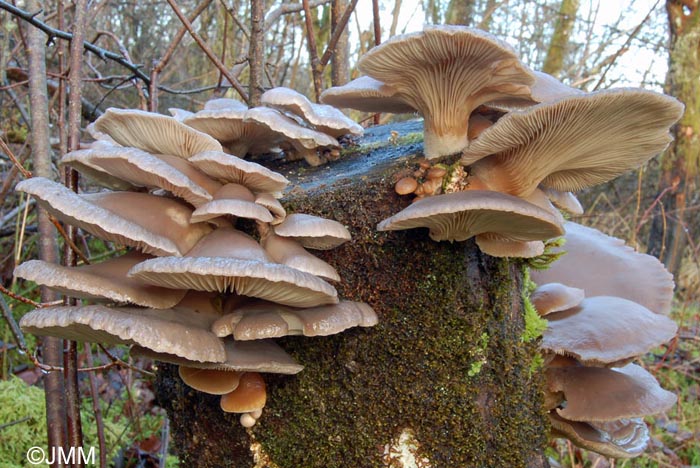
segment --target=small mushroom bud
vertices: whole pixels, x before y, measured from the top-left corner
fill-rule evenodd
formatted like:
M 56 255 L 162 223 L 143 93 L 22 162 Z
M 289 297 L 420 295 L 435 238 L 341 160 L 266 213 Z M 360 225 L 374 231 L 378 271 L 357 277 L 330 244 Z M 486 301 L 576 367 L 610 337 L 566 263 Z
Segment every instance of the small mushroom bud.
M 400 195 L 406 195 L 412 193 L 417 189 L 418 185 L 417 181 L 412 177 L 404 177 L 398 181 L 395 185 L 395 191 Z
M 262 409 L 260 409 L 247 413 L 250 414 L 256 420 L 260 418 L 262 414 Z
M 329 161 L 334 161 L 339 159 L 340 157 L 340 152 L 341 151 L 336 148 L 334 148 L 330 150 L 326 156 Z
M 425 172 L 423 169 L 419 169 L 415 171 L 414 172 L 413 174 L 415 178 L 421 178 L 424 176 Z
M 425 190 L 423 186 L 423 184 L 419 184 L 413 193 L 416 195 L 420 196 L 425 194 Z
M 423 190 L 425 195 L 435 195 L 440 191 L 442 183 L 442 178 L 436 179 L 429 179 L 422 184 Z
M 424 170 L 427 170 L 431 168 L 431 164 L 430 162 L 426 160 L 423 160 L 419 162 L 419 167 Z
M 446 169 L 439 167 L 433 167 L 428 170 L 426 177 L 429 179 L 442 179 L 447 173 Z
M 249 413 L 245 413 L 240 416 L 240 421 L 241 425 L 245 428 L 250 428 L 254 426 L 256 422 L 256 419 Z

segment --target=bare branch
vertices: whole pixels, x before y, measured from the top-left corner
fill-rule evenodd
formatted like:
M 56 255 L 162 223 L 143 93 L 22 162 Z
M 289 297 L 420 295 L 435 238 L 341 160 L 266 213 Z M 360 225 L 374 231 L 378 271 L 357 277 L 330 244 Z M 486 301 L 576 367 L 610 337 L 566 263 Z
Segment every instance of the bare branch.
M 336 27 L 328 43 L 326 50 L 320 60 L 321 67 L 324 67 L 328 64 L 338 41 L 347 26 L 351 15 L 354 10 L 358 0 L 351 0 L 350 4 L 348 5 L 340 19 L 339 19 Z
M 293 3 L 289 4 L 284 4 L 266 15 L 264 29 L 265 31 L 269 30 L 272 26 L 281 16 L 292 13 L 296 13 L 302 11 L 304 8 L 303 4 L 298 3 L 296 4 Z M 313 8 L 330 3 L 332 0 L 317 0 L 309 2 L 309 7 Z

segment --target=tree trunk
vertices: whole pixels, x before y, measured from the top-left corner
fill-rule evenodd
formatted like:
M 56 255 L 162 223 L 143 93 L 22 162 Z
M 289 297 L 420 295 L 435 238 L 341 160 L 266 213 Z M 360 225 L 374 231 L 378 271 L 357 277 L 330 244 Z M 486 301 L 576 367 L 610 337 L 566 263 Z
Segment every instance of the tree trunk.
M 249 54 L 249 93 L 250 107 L 254 107 L 260 105 L 261 96 L 264 91 L 263 83 L 264 63 L 264 53 L 265 49 L 264 40 L 264 0 L 251 0 L 251 20 Z
M 473 23 L 474 7 L 475 0 L 451 0 L 448 6 L 445 17 L 445 24 L 453 24 L 469 26 Z
M 555 25 L 555 29 L 551 40 L 542 70 L 544 72 L 556 76 L 560 75 L 564 65 L 564 60 L 567 54 L 568 50 L 571 32 L 576 20 L 576 16 L 579 6 L 579 0 L 562 0 Z
M 663 156 L 658 192 L 667 191 L 661 200 L 662 210 L 657 208 L 650 232 L 648 248 L 649 253 L 658 257 L 663 261 L 668 270 L 676 275 L 679 271 L 688 236 L 694 236 L 696 228 L 685 215 L 687 200 L 695 191 L 700 160 L 700 103 L 697 91 L 697 78 L 700 74 L 700 60 L 697 55 L 700 48 L 700 8 L 697 2 L 684 2 L 673 0 L 666 3 L 671 35 L 670 65 L 667 80 L 670 94 L 686 104 L 685 114 L 673 129 L 675 139 Z
M 369 303 L 379 315 L 379 324 L 373 328 L 353 329 L 332 337 L 288 337 L 278 342 L 306 368 L 296 376 L 267 376 L 268 402 L 258 423 L 248 434 L 239 424 L 237 415 L 221 413 L 218 398 L 191 390 L 182 383 L 174 366 L 163 365 L 158 372 L 156 391 L 171 420 L 171 433 L 184 465 L 204 467 L 254 467 L 250 446 L 265 453 L 280 468 L 378 467 L 391 460 L 384 450 L 407 429 L 416 436 L 418 458 L 427 458 L 432 467 L 502 466 L 515 467 L 547 467 L 543 453 L 547 428 L 543 418 L 540 374 L 530 372 L 537 345 L 521 341 L 524 325 L 521 298 L 521 267 L 516 263 L 483 255 L 472 242 L 432 242 L 424 229 L 387 233 L 375 231 L 377 223 L 408 205 L 409 199 L 397 196 L 392 188 L 398 172 L 412 171 L 419 159 L 420 144 L 402 145 L 348 155 L 329 168 L 300 167 L 299 175 L 291 176 L 296 189 L 284 201 L 289 212 L 301 212 L 334 218 L 348 227 L 354 239 L 337 249 L 315 253 L 336 267 L 342 279 L 337 286 L 341 298 Z M 389 130 L 418 132 L 414 121 L 382 129 L 372 128 L 361 142 L 365 146 L 387 141 Z
M 341 86 L 347 83 L 350 77 L 349 72 L 349 29 L 343 24 L 344 30 L 336 44 L 331 61 L 331 78 L 332 86 Z M 348 4 L 347 0 L 333 0 L 331 16 L 331 29 L 334 31 L 338 26 L 338 22 Z

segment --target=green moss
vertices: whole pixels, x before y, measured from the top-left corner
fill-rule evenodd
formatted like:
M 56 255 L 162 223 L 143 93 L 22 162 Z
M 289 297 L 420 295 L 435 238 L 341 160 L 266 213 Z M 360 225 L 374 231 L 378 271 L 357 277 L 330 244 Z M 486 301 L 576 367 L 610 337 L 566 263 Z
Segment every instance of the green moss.
M 525 260 L 525 262 L 531 269 L 544 270 L 549 268 L 550 264 L 558 259 L 567 252 L 560 250 L 555 251 L 555 249 L 559 249 L 565 245 L 566 240 L 563 236 L 558 238 L 551 239 L 545 242 L 545 248 L 543 254 L 539 256 L 531 258 Z
M 474 356 L 473 356 L 476 360 L 472 363 L 468 372 L 468 377 L 473 377 L 479 374 L 483 366 L 486 362 L 486 358 L 485 353 L 488 346 L 489 338 L 488 334 L 485 331 L 480 337 L 479 342 L 473 349 Z
M 547 327 L 547 320 L 541 317 L 530 300 L 530 296 L 537 286 L 531 279 L 528 267 L 523 267 L 523 288 L 522 293 L 524 320 L 525 325 L 521 340 L 525 342 L 531 342 L 536 340 L 543 334 Z

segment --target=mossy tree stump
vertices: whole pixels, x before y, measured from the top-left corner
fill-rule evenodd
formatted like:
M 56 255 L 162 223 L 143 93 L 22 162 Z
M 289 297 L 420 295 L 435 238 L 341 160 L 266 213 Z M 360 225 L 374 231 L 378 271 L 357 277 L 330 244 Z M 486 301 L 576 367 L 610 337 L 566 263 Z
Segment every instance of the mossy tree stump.
M 330 166 L 313 169 L 301 166 L 298 174 L 287 174 L 297 186 L 285 199 L 288 211 L 309 213 L 335 219 L 348 227 L 354 239 L 337 249 L 317 254 L 337 268 L 343 282 L 336 285 L 341 298 L 369 303 L 379 315 L 379 325 L 366 329 L 353 329 L 332 337 L 290 337 L 277 341 L 306 368 L 297 376 L 267 376 L 268 402 L 261 419 L 249 433 L 239 425 L 238 416 L 221 412 L 218 398 L 191 390 L 180 381 L 174 366 L 163 365 L 158 373 L 157 394 L 170 416 L 172 441 L 185 466 L 212 467 L 255 467 L 250 445 L 254 439 L 280 468 L 374 467 L 386 465 L 385 449 L 406 429 L 411 429 L 419 446 L 417 456 L 429 460 L 430 467 L 546 467 L 543 451 L 547 429 L 542 409 L 539 374 L 531 371 L 536 345 L 520 340 L 524 330 L 521 295 L 521 265 L 483 255 L 473 242 L 431 242 L 425 230 L 382 233 L 374 230 L 378 222 L 403 208 L 410 201 L 393 193 L 394 174 L 413 167 L 420 156 L 420 144 L 399 144 L 359 151 Z M 362 143 L 386 140 L 375 129 Z M 395 128 L 404 134 L 416 124 L 405 124 Z

